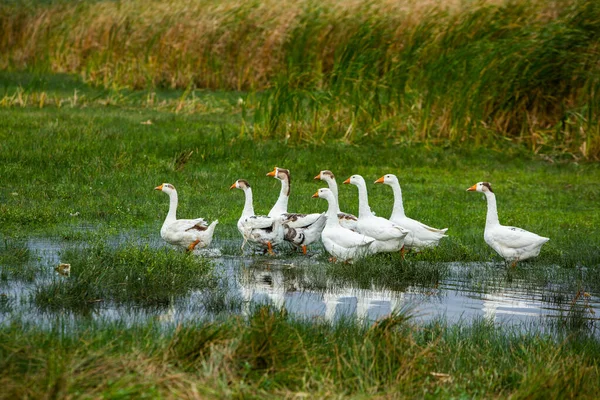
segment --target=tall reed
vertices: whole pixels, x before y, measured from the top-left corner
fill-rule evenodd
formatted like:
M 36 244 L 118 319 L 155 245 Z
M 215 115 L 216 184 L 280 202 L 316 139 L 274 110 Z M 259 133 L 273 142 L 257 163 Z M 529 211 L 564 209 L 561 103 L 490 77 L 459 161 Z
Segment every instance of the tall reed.
M 33 6 L 21 1 L 0 7 L 0 67 L 7 69 L 37 69 L 80 74 L 86 82 L 109 87 L 144 87 L 203 88 L 266 91 L 255 106 L 253 137 L 278 137 L 299 141 L 318 142 L 331 138 L 354 142 L 374 136 L 400 141 L 470 141 L 491 146 L 505 138 L 526 144 L 534 152 L 555 151 L 589 159 L 600 159 L 599 96 L 600 70 L 598 50 L 600 42 L 600 3 L 581 0 L 569 0 L 558 2 L 516 0 L 467 2 L 403 2 L 360 0 L 349 2 L 327 0 L 223 2 L 178 0 L 134 1 L 57 2 Z

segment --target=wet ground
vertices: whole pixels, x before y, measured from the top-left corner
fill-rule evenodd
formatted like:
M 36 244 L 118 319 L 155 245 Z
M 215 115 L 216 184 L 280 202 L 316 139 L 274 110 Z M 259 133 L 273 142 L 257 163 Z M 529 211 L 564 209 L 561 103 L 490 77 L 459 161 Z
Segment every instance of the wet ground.
M 59 263 L 62 249 L 73 244 L 45 239 L 32 239 L 26 245 L 37 257 L 43 271 L 31 282 L 8 280 L 0 284 L 0 295 L 11 307 L 0 307 L 0 323 L 9 323 L 15 319 L 43 326 L 54 326 L 58 320 L 64 325 L 75 323 L 82 317 L 106 321 L 120 320 L 127 325 L 153 319 L 169 324 L 204 318 L 214 318 L 229 314 L 247 314 L 255 305 L 272 304 L 277 307 L 284 306 L 290 314 L 303 318 L 334 321 L 350 318 L 373 321 L 390 314 L 394 310 L 409 310 L 417 321 L 444 319 L 449 322 L 467 322 L 483 317 L 500 324 L 543 330 L 554 322 L 566 321 L 575 315 L 586 323 L 596 334 L 596 322 L 600 316 L 600 294 L 585 286 L 586 267 L 566 269 L 555 266 L 546 267 L 541 277 L 514 274 L 502 264 L 486 263 L 445 263 L 445 278 L 433 283 L 409 283 L 398 290 L 398 285 L 356 283 L 349 279 L 334 279 L 325 272 L 327 266 L 316 254 L 311 257 L 293 256 L 284 259 L 250 255 L 238 256 L 225 256 L 216 251 L 208 255 L 213 261 L 219 280 L 218 289 L 197 291 L 185 296 L 175 296 L 168 307 L 155 308 L 135 307 L 106 303 L 98 304 L 88 316 L 67 312 L 43 312 L 34 305 L 31 299 L 35 288 L 57 279 L 70 279 L 58 275 L 52 267 Z

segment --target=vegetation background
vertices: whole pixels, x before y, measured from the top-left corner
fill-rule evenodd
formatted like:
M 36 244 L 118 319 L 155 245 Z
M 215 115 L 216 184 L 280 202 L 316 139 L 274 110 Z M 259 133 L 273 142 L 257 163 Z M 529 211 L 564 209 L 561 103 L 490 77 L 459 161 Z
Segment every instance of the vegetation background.
M 174 0 L 90 1 L 38 1 L 16 0 L 0 5 L 0 67 L 6 70 L 29 70 L 79 74 L 84 82 L 107 88 L 177 88 L 187 90 L 198 88 L 244 91 L 253 94 L 243 106 L 253 113 L 253 122 L 248 128 L 254 138 L 276 138 L 299 143 L 338 140 L 354 143 L 366 138 L 435 144 L 468 142 L 479 146 L 502 147 L 507 140 L 525 146 L 529 151 L 580 160 L 599 160 L 600 154 L 599 110 L 600 106 L 600 3 L 586 0 L 376 1 L 299 0 L 207 1 Z

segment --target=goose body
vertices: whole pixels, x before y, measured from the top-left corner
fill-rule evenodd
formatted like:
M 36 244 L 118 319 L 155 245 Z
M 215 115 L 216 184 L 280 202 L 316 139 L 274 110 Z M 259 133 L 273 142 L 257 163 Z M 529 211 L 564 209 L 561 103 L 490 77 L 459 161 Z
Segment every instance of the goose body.
M 160 231 L 161 237 L 168 243 L 177 246 L 185 248 L 189 251 L 193 251 L 196 247 L 201 248 L 206 248 L 211 244 L 215 228 L 218 223 L 218 220 L 213 221 L 210 225 L 202 218 L 192 219 L 177 219 L 176 214 L 178 203 L 178 197 L 177 192 L 174 186 L 168 183 L 164 183 L 154 189 L 159 190 L 169 195 L 170 201 L 169 211 Z
M 334 174 L 328 170 L 323 170 L 313 179 L 317 180 L 321 180 L 326 182 L 334 197 L 336 201 L 335 203 L 337 208 L 336 213 L 339 222 L 342 227 L 356 231 L 358 218 L 352 214 L 341 212 L 339 205 L 338 189 Z
M 508 262 L 512 262 L 513 266 L 519 261 L 538 256 L 540 252 L 542 245 L 550 239 L 520 228 L 508 226 L 504 226 L 499 223 L 497 211 L 496 198 L 492 190 L 490 182 L 480 182 L 467 189 L 467 191 L 476 191 L 484 193 L 487 200 L 487 214 L 484 235 L 484 239 L 486 243 Z
M 382 183 L 388 185 L 392 188 L 394 196 L 394 202 L 393 211 L 389 219 L 392 222 L 410 231 L 405 239 L 405 246 L 409 249 L 419 250 L 424 248 L 437 246 L 442 238 L 447 236 L 445 234 L 448 228 L 440 229 L 433 228 L 406 216 L 404 209 L 401 188 L 398 180 L 396 176 L 392 174 L 387 174 L 378 179 L 375 183 Z
M 328 209 L 326 213 L 326 223 L 321 233 L 321 239 L 325 248 L 330 255 L 340 261 L 350 261 L 375 252 L 373 247 L 375 240 L 374 238 L 364 235 L 341 226 L 337 214 L 338 207 L 336 198 L 332 191 L 327 188 L 320 188 L 312 197 L 325 198 L 328 202 Z
M 382 217 L 375 216 L 370 209 L 368 202 L 368 197 L 366 185 L 363 177 L 359 175 L 353 175 L 344 182 L 344 184 L 352 184 L 357 186 L 359 195 L 359 212 L 357 224 L 357 228 L 358 232 L 375 239 L 373 246 L 376 252 L 392 252 L 399 251 L 403 248 L 405 239 L 409 231 L 394 223 Z
M 289 170 L 275 167 L 273 171 L 269 172 L 266 176 L 272 176 L 281 181 L 281 187 L 280 194 L 277 201 L 270 211 L 268 216 L 272 218 L 277 218 L 282 221 L 284 230 L 284 239 L 296 246 L 301 248 L 304 254 L 306 254 L 307 246 L 319 239 L 321 232 L 325 225 L 326 214 L 313 213 L 311 214 L 289 213 L 287 209 L 290 191 L 290 175 Z
M 273 253 L 272 248 L 283 242 L 284 229 L 280 219 L 262 215 L 255 215 L 253 204 L 252 190 L 248 181 L 239 178 L 229 189 L 237 188 L 243 190 L 245 195 L 245 204 L 241 216 L 238 220 L 237 225 L 238 229 L 244 240 L 242 246 L 242 250 L 247 242 L 254 244 L 267 249 L 271 255 Z

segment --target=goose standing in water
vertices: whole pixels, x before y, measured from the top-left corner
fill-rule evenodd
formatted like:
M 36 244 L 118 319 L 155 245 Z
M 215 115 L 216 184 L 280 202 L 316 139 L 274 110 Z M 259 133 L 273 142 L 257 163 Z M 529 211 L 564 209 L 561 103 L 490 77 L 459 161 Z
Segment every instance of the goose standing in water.
M 358 187 L 359 201 L 359 212 L 357 224 L 358 232 L 376 239 L 372 248 L 377 252 L 390 252 L 401 251 L 404 245 L 404 241 L 409 231 L 394 223 L 384 218 L 380 217 L 374 215 L 369 207 L 367 190 L 365 181 L 363 177 L 359 175 L 353 175 L 342 183 L 347 184 L 352 184 Z
M 311 197 L 316 198 L 322 198 L 328 200 L 327 222 L 321 234 L 321 238 L 324 246 L 327 251 L 335 260 L 346 261 L 350 261 L 356 258 L 364 256 L 373 252 L 371 248 L 375 239 L 343 227 L 337 217 L 339 207 L 334 193 L 329 188 L 321 188 Z
M 154 189 L 166 193 L 170 199 L 169 211 L 160 231 L 161 236 L 167 243 L 186 248 L 189 253 L 196 248 L 206 248 L 211 244 L 215 228 L 218 223 L 218 220 L 213 221 L 210 225 L 202 218 L 192 219 L 177 219 L 176 214 L 178 203 L 178 197 L 177 192 L 174 186 L 168 183 L 164 183 Z
M 484 239 L 486 243 L 508 262 L 512 262 L 513 268 L 519 261 L 538 256 L 540 252 L 542 245 L 550 239 L 520 228 L 508 226 L 503 226 L 499 222 L 495 195 L 489 182 L 479 182 L 466 190 L 473 191 L 482 192 L 485 196 L 487 200 L 487 212 L 486 223 L 484 233 Z
M 342 227 L 356 231 L 358 227 L 356 227 L 358 218 L 352 214 L 346 213 L 341 212 L 339 205 L 338 188 L 336 180 L 334 175 L 331 171 L 327 170 L 323 170 L 313 179 L 317 180 L 321 180 L 326 182 L 334 197 L 336 201 L 335 203 L 337 208 L 336 212 L 339 222 Z
M 316 213 L 310 214 L 289 213 L 287 210 L 290 191 L 290 175 L 289 170 L 281 168 L 275 167 L 273 171 L 267 173 L 267 176 L 276 177 L 281 183 L 281 188 L 279 198 L 269 213 L 269 217 L 276 218 L 280 218 L 284 226 L 284 239 L 296 246 L 301 248 L 304 254 L 306 254 L 308 245 L 319 239 L 326 222 L 326 217 L 324 213 L 320 214 Z
M 239 189 L 243 191 L 245 195 L 245 202 L 243 211 L 237 223 L 237 226 L 244 240 L 242 246 L 242 250 L 246 243 L 250 242 L 267 249 L 268 253 L 273 255 L 273 248 L 283 242 L 284 229 L 280 221 L 280 219 L 262 215 L 256 215 L 254 211 L 252 190 L 248 181 L 239 178 L 235 183 L 231 185 L 230 189 Z

